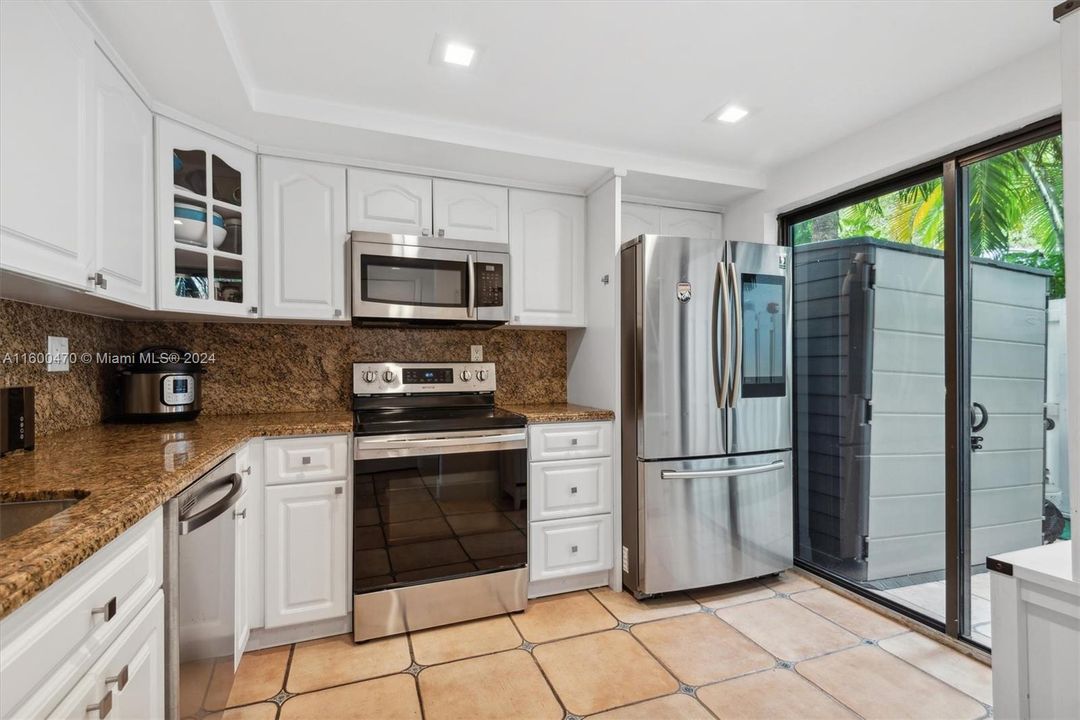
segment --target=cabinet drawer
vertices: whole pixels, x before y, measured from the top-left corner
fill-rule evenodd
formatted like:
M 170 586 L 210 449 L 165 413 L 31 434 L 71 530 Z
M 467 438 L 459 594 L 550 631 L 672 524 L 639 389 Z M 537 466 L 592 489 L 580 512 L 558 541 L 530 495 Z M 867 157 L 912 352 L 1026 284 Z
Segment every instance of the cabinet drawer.
M 610 456 L 612 452 L 612 422 L 600 422 L 598 423 L 564 423 L 533 425 L 529 427 L 529 455 L 531 461 L 561 460 L 579 458 Z
M 610 457 L 537 463 L 530 464 L 528 509 L 530 521 L 546 520 L 569 517 L 577 517 L 611 512 L 612 494 L 612 462 Z
M 111 708 L 108 717 L 123 720 L 165 718 L 164 690 L 165 682 L 165 625 L 163 592 L 159 589 L 152 599 L 79 682 L 49 713 L 49 719 L 97 717 L 101 713 L 88 713 L 87 708 L 96 704 Z
M 530 581 L 536 581 L 606 570 L 612 568 L 612 523 L 610 514 L 581 518 L 574 518 L 530 523 Z
M 348 472 L 348 444 L 346 436 L 316 436 L 265 440 L 265 484 L 270 485 L 288 483 L 344 479 Z
M 162 513 L 159 509 L 114 540 L 36 597 L 0 622 L 0 635 L 4 639 L 0 648 L 0 717 L 11 717 L 13 709 L 32 695 L 47 696 L 66 691 L 116 637 L 162 585 L 163 541 Z

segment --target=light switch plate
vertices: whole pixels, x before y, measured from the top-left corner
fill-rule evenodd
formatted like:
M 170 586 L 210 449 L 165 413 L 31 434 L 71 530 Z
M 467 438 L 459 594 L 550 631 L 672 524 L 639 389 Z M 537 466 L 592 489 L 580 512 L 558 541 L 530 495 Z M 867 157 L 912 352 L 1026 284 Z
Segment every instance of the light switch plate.
M 470 358 L 471 362 L 483 362 L 483 345 L 470 345 Z
M 69 371 L 68 351 L 69 347 L 68 338 L 64 337 L 48 336 L 47 341 L 47 371 L 52 372 L 65 372 Z

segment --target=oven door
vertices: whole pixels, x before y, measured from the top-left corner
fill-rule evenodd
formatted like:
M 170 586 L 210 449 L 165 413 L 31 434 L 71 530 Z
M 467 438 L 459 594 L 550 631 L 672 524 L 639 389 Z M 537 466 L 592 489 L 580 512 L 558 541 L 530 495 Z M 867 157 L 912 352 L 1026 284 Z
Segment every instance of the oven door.
M 525 508 L 527 485 L 526 429 L 524 428 L 355 437 L 354 580 L 354 591 L 358 595 L 418 584 L 526 567 L 527 556 L 527 514 Z

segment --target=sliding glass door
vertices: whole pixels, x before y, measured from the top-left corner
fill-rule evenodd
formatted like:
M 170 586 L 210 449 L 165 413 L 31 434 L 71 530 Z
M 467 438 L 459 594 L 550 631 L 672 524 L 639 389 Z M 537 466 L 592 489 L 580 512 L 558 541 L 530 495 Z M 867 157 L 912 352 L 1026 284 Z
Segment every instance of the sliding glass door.
M 1049 123 L 782 217 L 782 240 L 793 247 L 796 495 L 796 563 L 952 635 L 989 648 L 992 636 L 986 557 L 1069 537 L 1065 393 L 1062 154 L 1059 124 Z
M 1061 135 L 1054 134 L 962 164 L 959 183 L 963 213 L 959 237 L 965 249 L 967 287 L 963 341 L 967 358 L 962 380 L 971 409 L 965 451 L 967 472 L 962 475 L 963 591 L 966 609 L 960 633 L 983 646 L 991 646 L 989 577 L 985 568 L 985 557 L 1069 538 L 1065 382 L 1067 365 L 1064 331 L 1064 245 Z
M 944 222 L 941 176 L 930 176 L 828 211 L 792 225 L 796 386 L 797 558 L 842 579 L 881 600 L 943 627 L 945 620 L 945 389 L 943 244 Z

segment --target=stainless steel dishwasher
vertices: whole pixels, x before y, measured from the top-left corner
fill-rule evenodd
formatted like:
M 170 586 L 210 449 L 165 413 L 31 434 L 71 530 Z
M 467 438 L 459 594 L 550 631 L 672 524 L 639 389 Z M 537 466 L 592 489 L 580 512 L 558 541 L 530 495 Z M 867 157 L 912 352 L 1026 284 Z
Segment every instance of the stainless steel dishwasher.
M 236 470 L 236 456 L 230 455 L 165 504 L 166 572 L 166 614 L 169 627 L 166 646 L 166 705 L 170 719 L 196 716 L 225 707 L 243 647 L 237 636 L 236 578 L 245 570 L 237 566 L 237 523 L 244 515 L 235 507 L 245 491 L 243 478 Z

